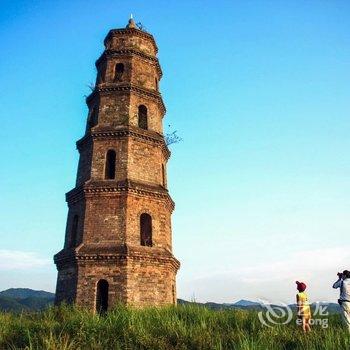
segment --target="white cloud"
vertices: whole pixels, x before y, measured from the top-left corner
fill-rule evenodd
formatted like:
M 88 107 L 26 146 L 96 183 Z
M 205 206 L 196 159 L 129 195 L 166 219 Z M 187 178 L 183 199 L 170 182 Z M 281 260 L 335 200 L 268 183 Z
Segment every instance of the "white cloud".
M 291 253 L 286 253 L 283 258 L 275 259 L 267 253 L 264 263 L 249 264 L 245 261 L 236 261 L 234 267 L 213 271 L 179 283 L 182 296 L 188 299 L 190 295 L 195 295 L 198 301 L 216 301 L 231 302 L 236 299 L 250 299 L 254 300 L 261 299 L 272 301 L 294 302 L 295 294 L 295 280 L 305 281 L 309 287 L 308 291 L 312 301 L 321 300 L 335 301 L 339 292 L 331 288 L 337 277 L 336 273 L 345 269 L 350 269 L 350 246 L 337 246 L 339 247 L 322 248 L 307 250 Z
M 249 266 L 241 269 L 240 274 L 245 282 L 266 282 L 279 280 L 282 276 L 285 278 L 297 278 L 299 275 L 301 280 L 304 275 L 304 278 L 308 278 L 313 275 L 318 274 L 333 269 L 336 273 L 338 270 L 349 269 L 350 257 L 350 246 L 344 246 L 340 247 L 309 250 L 297 252 L 288 256 L 284 260 L 278 261 L 272 261 L 255 266 Z
M 13 250 L 0 250 L 0 271 L 24 270 L 28 270 L 42 267 L 47 266 L 52 263 L 49 259 L 45 259 L 37 256 L 36 252 L 29 252 Z

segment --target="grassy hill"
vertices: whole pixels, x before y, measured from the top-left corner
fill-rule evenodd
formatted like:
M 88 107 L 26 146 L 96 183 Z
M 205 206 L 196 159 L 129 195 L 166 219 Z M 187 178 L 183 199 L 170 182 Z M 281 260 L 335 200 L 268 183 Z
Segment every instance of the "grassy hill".
M 23 310 L 24 309 L 28 309 L 23 305 L 21 304 L 15 299 L 7 297 L 4 297 L 0 296 L 0 310 L 3 311 L 8 311 L 19 312 Z
M 232 304 L 206 303 L 193 303 L 179 299 L 179 305 L 171 307 L 136 309 L 120 305 L 103 316 L 95 315 L 85 310 L 67 306 L 51 307 L 55 294 L 27 289 L 11 289 L 0 293 L 0 349 L 43 349 L 47 350 L 132 349 L 172 350 L 179 349 L 210 349 L 267 350 L 282 349 L 286 350 L 299 349 L 321 350 L 326 349 L 350 349 L 350 336 L 344 329 L 339 314 L 331 313 L 326 318 L 328 327 L 322 328 L 321 324 L 312 327 L 312 333 L 305 336 L 295 322 L 295 318 L 289 323 L 285 325 L 280 322 L 265 327 L 260 321 L 259 312 L 263 314 L 264 320 L 268 320 L 263 307 L 259 303 L 243 300 Z M 336 305 L 331 305 L 329 311 L 336 310 Z
M 54 294 L 49 292 L 41 291 L 36 291 L 31 289 L 19 288 L 13 288 L 0 292 L 0 311 L 11 312 L 33 311 L 42 310 L 49 306 L 53 304 L 54 298 Z
M 19 299 L 34 298 L 53 299 L 55 295 L 56 294 L 52 293 L 46 291 L 29 289 L 30 288 L 11 288 L 0 292 L 0 298 L 1 296 Z
M 286 325 L 278 324 L 271 327 L 264 326 L 259 320 L 258 312 L 253 310 L 228 309 L 219 311 L 192 304 L 172 307 L 136 309 L 119 306 L 104 316 L 94 315 L 89 312 L 69 307 L 52 307 L 43 312 L 29 313 L 18 315 L 11 313 L 0 313 L 0 349 L 45 349 L 49 350 L 104 349 L 149 349 L 156 350 L 197 349 L 272 350 L 276 349 L 293 350 L 350 349 L 350 336 L 344 329 L 339 316 L 335 314 L 328 316 L 328 328 L 314 326 L 311 334 L 305 335 L 295 323 L 295 319 Z

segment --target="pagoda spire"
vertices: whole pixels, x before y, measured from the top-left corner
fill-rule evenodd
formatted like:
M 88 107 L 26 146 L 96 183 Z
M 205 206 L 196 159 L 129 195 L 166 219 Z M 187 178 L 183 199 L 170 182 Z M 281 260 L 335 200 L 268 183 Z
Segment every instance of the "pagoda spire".
M 130 14 L 130 18 L 126 27 L 127 28 L 137 28 L 136 24 L 133 18 L 133 16 L 134 15 Z

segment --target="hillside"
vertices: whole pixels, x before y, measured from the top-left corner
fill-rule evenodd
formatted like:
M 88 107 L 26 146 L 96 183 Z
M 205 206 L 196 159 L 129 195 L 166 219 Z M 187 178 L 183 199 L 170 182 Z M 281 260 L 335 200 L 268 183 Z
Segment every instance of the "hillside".
M 53 299 L 55 295 L 56 294 L 41 290 L 35 290 L 27 288 L 11 288 L 0 292 L 0 298 L 1 296 L 19 299 L 34 298 L 36 298 Z
M 48 306 L 53 304 L 54 298 L 54 294 L 44 291 L 38 291 L 30 289 L 24 288 L 12 288 L 7 290 L 0 292 L 0 310 L 7 312 L 35 311 L 46 309 L 45 308 Z
M 341 321 L 340 315 L 333 314 L 323 318 L 325 327 L 318 325 L 313 326 L 310 334 L 306 337 L 296 323 L 295 317 L 288 323 L 283 325 L 284 319 L 276 319 L 267 326 L 262 323 L 257 311 L 253 310 L 229 309 L 218 311 L 191 304 L 158 308 L 127 308 L 120 305 L 106 315 L 100 316 L 72 307 L 63 306 L 49 309 L 41 313 L 18 315 L 11 313 L 0 313 L 0 349 L 63 349 L 68 350 L 85 349 L 132 349 L 169 350 L 192 349 L 224 349 L 245 350 L 249 349 L 264 350 L 321 350 L 350 349 L 350 338 Z

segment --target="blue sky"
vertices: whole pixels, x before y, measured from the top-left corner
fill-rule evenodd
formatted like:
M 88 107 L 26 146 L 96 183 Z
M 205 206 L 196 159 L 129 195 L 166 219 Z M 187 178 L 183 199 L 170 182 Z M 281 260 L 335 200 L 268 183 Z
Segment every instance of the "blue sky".
M 130 13 L 154 35 L 159 47 L 159 57 L 164 74 L 160 87 L 168 110 L 165 123 L 182 136 L 183 142 L 173 146 L 168 172 L 170 190 L 176 205 L 173 221 L 174 252 L 182 263 L 178 278 L 178 297 L 228 302 L 242 298 L 289 301 L 294 298 L 295 279 L 306 280 L 312 300 L 333 300 L 337 293 L 329 288 L 338 269 L 350 268 L 349 220 L 350 204 L 349 112 L 350 92 L 350 3 L 346 1 L 136 1 L 2 1 L 0 5 L 0 38 L 2 45 L 0 60 L 1 149 L 0 196 L 0 289 L 23 286 L 54 291 L 56 275 L 51 256 L 62 248 L 67 210 L 63 194 L 74 186 L 78 156 L 74 142 L 83 135 L 87 112 L 83 97 L 89 93 L 87 85 L 95 80 L 94 62 L 103 50 L 102 42 L 109 29 L 125 26 Z

